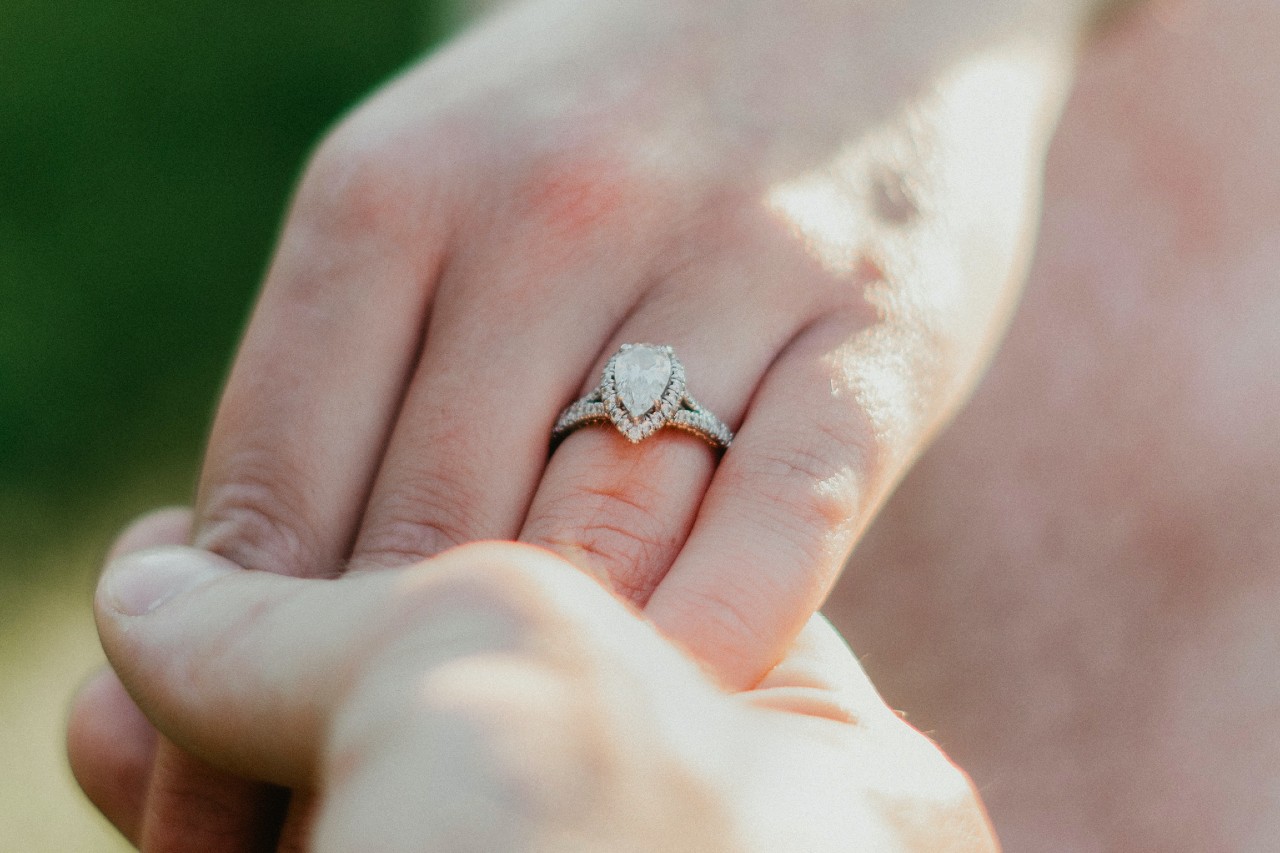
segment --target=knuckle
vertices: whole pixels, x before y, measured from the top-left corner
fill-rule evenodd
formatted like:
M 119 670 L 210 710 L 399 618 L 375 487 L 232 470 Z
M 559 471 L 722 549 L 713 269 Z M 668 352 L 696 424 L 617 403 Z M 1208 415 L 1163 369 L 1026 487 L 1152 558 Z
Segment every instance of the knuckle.
M 938 299 L 921 298 L 900 284 L 897 295 L 877 297 L 895 303 L 890 316 L 862 326 L 862 333 L 849 311 L 836 311 L 829 319 L 829 331 L 841 339 L 815 360 L 816 380 L 826 383 L 834 390 L 829 403 L 854 412 L 865 426 L 865 444 L 893 463 L 901 463 L 940 418 L 956 409 L 976 381 L 991 328 L 981 323 L 957 323 L 960 310 L 945 310 Z
M 582 484 L 572 493 L 549 505 L 538 521 L 534 539 L 556 551 L 584 559 L 606 573 L 615 592 L 638 604 L 644 604 L 668 568 L 680 543 L 678 537 L 658 512 L 658 494 L 644 483 L 621 482 L 605 487 Z
M 414 182 L 412 178 L 417 166 L 392 139 L 365 126 L 366 122 L 356 119 L 347 122 L 334 131 L 320 144 L 309 163 L 300 187 L 296 207 L 296 214 L 327 232 L 345 234 L 380 233 L 403 218 L 407 204 L 421 195 L 413 191 Z
M 846 430 L 819 426 L 803 432 L 806 440 L 796 441 L 792 435 L 757 447 L 747 464 L 734 467 L 733 477 L 741 482 L 737 489 L 749 489 L 760 496 L 760 524 L 796 544 L 807 558 L 826 561 L 833 537 L 843 542 L 848 531 L 856 527 L 861 514 L 861 497 L 866 477 L 868 452 L 863 444 L 846 436 Z
M 797 514 L 825 527 L 846 523 L 854 508 L 849 490 L 840 487 L 840 480 L 848 469 L 838 464 L 814 446 L 798 444 L 765 448 L 756 461 L 753 478 L 759 482 L 765 496 L 774 504 L 792 508 Z
M 433 472 L 428 475 L 406 478 L 395 485 L 367 532 L 362 534 L 356 550 L 360 560 L 390 567 L 415 562 L 468 542 L 505 533 L 478 509 L 479 502 L 466 485 L 470 478 L 463 476 L 451 476 L 445 472 Z
M 380 520 L 377 531 L 359 546 L 355 560 L 385 568 L 413 564 L 466 541 L 466 537 L 448 523 L 437 520 L 428 521 L 400 516 Z
M 249 459 L 231 466 L 232 470 L 204 489 L 201 497 L 196 545 L 225 557 L 244 567 L 297 576 L 327 574 L 333 570 L 337 555 L 326 553 L 320 537 L 308 517 L 308 505 L 302 478 L 298 472 L 287 470 L 283 463 Z

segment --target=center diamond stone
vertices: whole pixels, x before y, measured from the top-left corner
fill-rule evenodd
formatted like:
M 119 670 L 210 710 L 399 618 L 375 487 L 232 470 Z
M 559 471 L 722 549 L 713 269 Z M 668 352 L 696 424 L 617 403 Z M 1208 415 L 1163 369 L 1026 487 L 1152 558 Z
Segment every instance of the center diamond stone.
M 618 397 L 631 418 L 638 419 L 653 410 L 658 404 L 671 379 L 672 371 L 671 357 L 661 348 L 637 344 L 617 355 L 614 368 L 614 376 Z

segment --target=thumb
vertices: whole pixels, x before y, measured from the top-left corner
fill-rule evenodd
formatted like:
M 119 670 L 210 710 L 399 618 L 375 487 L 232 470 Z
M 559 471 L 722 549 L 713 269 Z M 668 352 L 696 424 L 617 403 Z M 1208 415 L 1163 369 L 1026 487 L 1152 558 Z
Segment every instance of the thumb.
M 134 553 L 115 560 L 102 575 L 95 602 L 100 637 L 108 659 L 137 704 L 159 730 L 188 751 L 231 773 L 288 787 L 319 787 L 319 764 L 331 728 L 359 691 L 373 683 L 412 691 L 412 675 L 461 656 L 512 646 L 529 633 L 538 588 L 557 586 L 544 576 L 579 578 L 578 573 L 547 556 L 535 561 L 531 549 L 491 544 L 462 547 L 416 566 L 393 572 L 353 574 L 337 580 L 306 580 L 242 569 L 224 558 L 195 548 L 167 547 Z M 380 702 L 405 698 L 377 695 Z
M 350 655 L 335 645 L 348 633 L 339 630 L 364 614 L 356 601 L 335 602 L 335 583 L 310 585 L 267 573 L 249 572 L 209 552 L 173 545 L 124 555 L 111 563 L 100 580 L 95 605 L 100 638 L 109 661 L 140 708 L 165 735 L 188 750 L 236 774 L 283 784 L 299 784 L 312 776 L 320 724 L 334 700 L 334 668 Z M 340 610 L 347 610 L 344 620 L 334 618 Z

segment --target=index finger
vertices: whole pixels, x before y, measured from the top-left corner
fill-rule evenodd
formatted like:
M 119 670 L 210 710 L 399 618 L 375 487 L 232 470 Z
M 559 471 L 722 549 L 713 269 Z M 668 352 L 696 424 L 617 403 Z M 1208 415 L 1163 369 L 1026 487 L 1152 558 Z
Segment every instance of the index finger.
M 357 142 L 359 129 L 340 130 L 321 148 L 304 179 L 218 409 L 200 479 L 193 544 L 225 556 L 244 567 L 300 576 L 335 573 L 345 558 L 417 350 L 444 243 L 439 199 L 425 199 L 421 177 L 401 174 L 403 157 L 380 154 Z

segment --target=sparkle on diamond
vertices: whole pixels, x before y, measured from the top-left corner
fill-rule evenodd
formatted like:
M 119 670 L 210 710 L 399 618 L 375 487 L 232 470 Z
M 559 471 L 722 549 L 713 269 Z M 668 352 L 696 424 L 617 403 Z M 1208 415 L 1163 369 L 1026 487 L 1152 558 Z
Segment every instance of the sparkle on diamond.
M 637 345 L 618 354 L 614 369 L 615 384 L 621 403 L 632 418 L 636 420 L 656 408 L 671 378 L 672 364 L 670 356 L 661 348 L 643 345 Z

